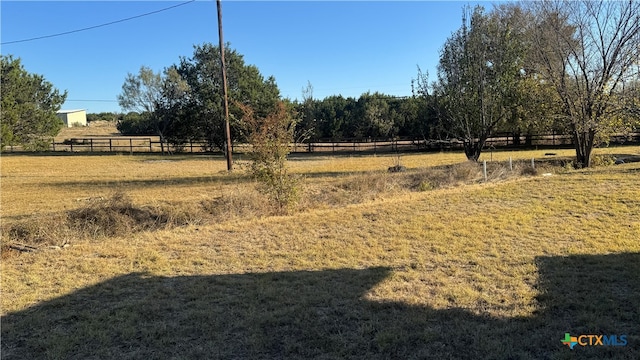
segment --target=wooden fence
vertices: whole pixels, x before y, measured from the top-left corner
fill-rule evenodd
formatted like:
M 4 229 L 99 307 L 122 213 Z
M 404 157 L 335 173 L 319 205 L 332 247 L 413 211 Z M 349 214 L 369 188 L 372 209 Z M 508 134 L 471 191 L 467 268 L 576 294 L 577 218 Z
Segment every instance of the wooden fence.
M 400 138 L 393 140 L 367 139 L 348 139 L 340 141 L 322 140 L 318 142 L 291 144 L 291 152 L 296 153 L 379 153 L 438 150 L 457 150 L 463 148 L 463 142 L 456 140 L 424 140 Z M 97 153 L 101 152 L 122 153 L 161 153 L 163 148 L 158 137 L 94 137 L 90 138 L 76 138 L 66 139 L 62 142 L 52 142 L 49 150 L 56 152 L 80 152 Z M 519 139 L 510 134 L 503 134 L 487 139 L 485 149 L 546 147 L 572 147 L 572 138 L 568 135 L 550 134 L 522 136 Z M 164 150 L 171 153 L 207 153 L 207 143 L 200 141 L 190 141 L 179 147 L 164 144 Z M 611 144 L 640 144 L 640 132 L 631 134 L 615 135 L 611 138 Z M 234 152 L 244 153 L 251 149 L 249 144 L 234 144 Z M 17 146 L 4 149 L 9 152 L 22 152 L 21 148 Z

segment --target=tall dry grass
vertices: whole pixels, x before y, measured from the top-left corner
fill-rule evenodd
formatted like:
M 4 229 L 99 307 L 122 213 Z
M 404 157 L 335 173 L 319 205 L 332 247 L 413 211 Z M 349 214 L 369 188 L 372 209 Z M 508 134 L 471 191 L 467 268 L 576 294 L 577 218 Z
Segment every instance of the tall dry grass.
M 182 226 L 218 223 L 233 220 L 247 220 L 281 214 L 280 204 L 272 202 L 268 196 L 260 192 L 261 186 L 251 180 L 251 174 L 236 178 L 245 181 L 244 185 L 226 188 L 219 195 L 206 196 L 198 201 L 172 200 L 156 200 L 142 204 L 136 204 L 128 193 L 119 190 L 110 195 L 81 199 L 81 205 L 68 210 L 24 217 L 16 222 L 9 221 L 3 224 L 5 236 L 3 242 L 5 248 L 12 243 L 33 246 L 59 246 L 68 244 L 74 239 L 101 239 L 144 231 L 151 231 Z M 318 184 L 314 178 L 307 178 L 300 196 L 300 201 L 295 210 L 299 212 L 321 208 L 340 207 L 385 198 L 408 192 L 433 190 L 484 182 L 481 165 L 473 162 L 465 162 L 456 164 L 416 169 L 400 173 L 391 173 L 383 171 L 367 172 L 325 180 Z M 493 163 L 487 181 L 499 181 L 520 176 L 518 169 L 507 171 L 504 164 Z

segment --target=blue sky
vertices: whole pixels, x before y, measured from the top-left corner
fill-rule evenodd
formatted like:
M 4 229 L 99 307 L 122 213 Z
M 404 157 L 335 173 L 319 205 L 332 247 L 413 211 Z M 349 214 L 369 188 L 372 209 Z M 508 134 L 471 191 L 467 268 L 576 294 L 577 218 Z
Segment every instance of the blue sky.
M 488 9 L 492 7 L 492 2 L 428 1 L 389 2 L 375 1 L 281 1 L 222 1 L 224 40 L 245 57 L 245 63 L 256 65 L 264 76 L 274 75 L 283 97 L 299 100 L 308 81 L 313 85 L 315 99 L 337 94 L 356 97 L 367 91 L 403 96 L 411 94 L 411 79 L 416 77 L 418 66 L 430 73 L 430 78 L 435 79 L 439 50 L 448 36 L 460 26 L 463 5 L 480 3 Z M 89 112 L 121 111 L 116 100 L 127 73 L 136 73 L 142 64 L 158 71 L 177 62 L 181 56 L 191 57 L 194 44 L 218 43 L 216 3 L 212 1 L 197 1 L 155 14 L 86 31 L 38 40 L 2 45 L 0 53 L 21 58 L 26 71 L 41 74 L 59 89 L 68 91 L 68 97 L 63 109 L 85 109 Z M 47 1 L 3 1 L 1 5 L 1 37 L 2 43 L 65 32 L 94 26 L 158 10 L 182 3 L 165 1 L 120 2 L 72 1 L 67 2 Z

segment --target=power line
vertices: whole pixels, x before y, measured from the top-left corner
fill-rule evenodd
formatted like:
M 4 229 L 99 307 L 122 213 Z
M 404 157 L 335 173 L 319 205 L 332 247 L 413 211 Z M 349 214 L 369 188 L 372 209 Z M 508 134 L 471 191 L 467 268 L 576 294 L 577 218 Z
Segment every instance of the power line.
M 106 23 L 102 24 L 79 29 L 48 35 L 25 39 L 5 42 L 0 43 L 0 45 L 4 45 L 27 42 L 49 38 L 61 36 L 84 31 L 90 30 L 115 24 L 139 18 L 151 15 L 165 11 L 197 1 L 195 0 L 190 0 L 185 2 L 165 8 L 142 14 Z
M 117 100 L 98 99 L 74 99 L 70 100 L 66 100 L 66 102 L 117 102 Z

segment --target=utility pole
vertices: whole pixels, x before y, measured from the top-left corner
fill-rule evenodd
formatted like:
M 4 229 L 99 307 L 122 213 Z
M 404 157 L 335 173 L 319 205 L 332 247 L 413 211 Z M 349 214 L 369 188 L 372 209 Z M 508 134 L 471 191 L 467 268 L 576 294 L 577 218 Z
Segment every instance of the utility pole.
M 228 98 L 228 94 L 225 59 L 224 57 L 225 51 L 224 46 L 222 25 L 222 21 L 221 0 L 217 0 L 218 29 L 219 35 L 219 42 L 220 54 L 221 68 L 223 87 L 223 94 L 224 100 L 223 104 L 225 116 L 225 124 L 226 146 L 227 170 L 230 171 L 233 169 L 232 152 L 232 147 L 229 121 Z

